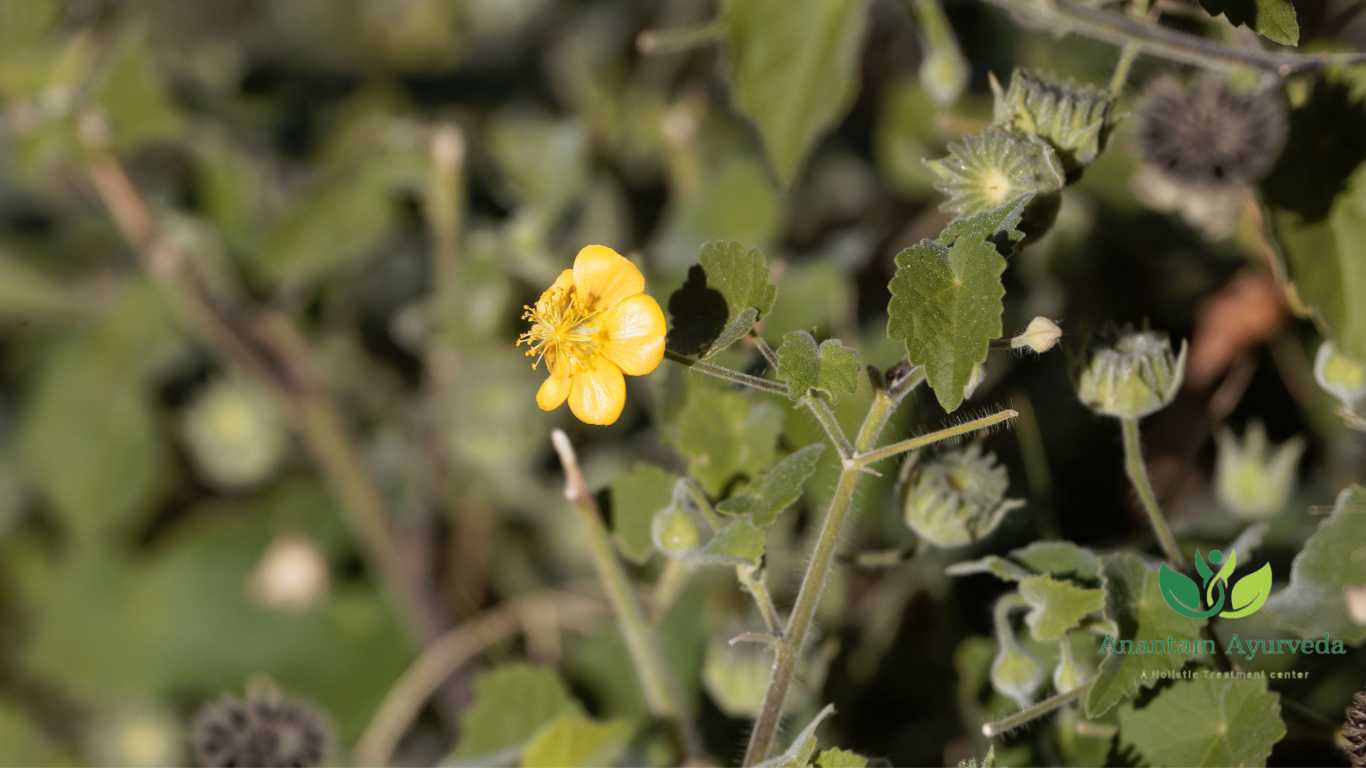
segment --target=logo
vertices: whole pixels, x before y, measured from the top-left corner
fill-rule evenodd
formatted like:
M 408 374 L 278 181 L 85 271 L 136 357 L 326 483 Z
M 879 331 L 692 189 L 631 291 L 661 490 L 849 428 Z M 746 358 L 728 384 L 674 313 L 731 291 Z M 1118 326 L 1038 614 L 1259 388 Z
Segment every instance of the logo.
M 1201 584 L 1163 563 L 1159 572 L 1159 582 L 1164 599 L 1172 610 L 1183 616 L 1196 619 L 1205 619 L 1216 615 L 1229 619 L 1246 617 L 1258 611 L 1266 601 L 1272 588 L 1272 572 L 1270 562 L 1231 583 L 1230 579 L 1237 565 L 1236 551 L 1230 550 L 1227 555 L 1216 549 L 1208 551 L 1208 563 L 1197 548 L 1194 559 L 1196 570 L 1202 580 Z M 1218 567 L 1217 573 L 1210 567 Z

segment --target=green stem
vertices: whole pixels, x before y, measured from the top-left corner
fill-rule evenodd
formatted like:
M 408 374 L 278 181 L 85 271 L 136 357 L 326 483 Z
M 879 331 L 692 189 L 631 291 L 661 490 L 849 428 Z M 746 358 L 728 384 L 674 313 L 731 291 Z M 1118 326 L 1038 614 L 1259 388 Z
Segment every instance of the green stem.
M 1132 44 L 1145 53 L 1181 63 L 1229 72 L 1250 68 L 1281 77 L 1287 77 L 1336 65 L 1350 65 L 1366 61 L 1366 54 L 1298 54 L 1266 51 L 1258 48 L 1231 48 L 1192 34 L 1130 18 L 1126 16 L 1085 6 L 1066 0 L 983 0 L 989 4 L 1007 10 L 1015 17 L 1033 20 L 1038 26 L 1065 30 L 1114 45 L 1122 46 Z
M 991 427 L 1017 417 L 1018 413 L 1010 408 L 1000 412 L 920 436 L 904 440 L 870 451 L 860 451 L 850 461 L 861 468 L 897 455 L 922 448 L 929 445 Z
M 802 398 L 800 402 L 809 411 L 825 432 L 838 451 L 841 460 L 846 460 L 854 454 L 853 448 L 838 422 L 837 418 L 826 402 L 813 394 Z
M 787 387 L 780 383 L 686 356 L 666 349 L 665 357 L 694 371 L 717 379 L 768 393 L 786 396 L 788 392 Z
M 637 50 L 644 54 L 668 54 L 685 52 L 706 45 L 720 41 L 724 36 L 726 29 L 723 19 L 718 18 L 698 26 L 659 30 L 646 30 L 641 32 L 636 39 Z
M 1059 693 L 1008 717 L 983 724 L 981 729 L 984 736 L 993 738 L 1011 730 L 1023 726 L 1060 708 L 1068 703 L 1081 697 L 1088 692 L 1093 681 L 1089 681 L 1065 692 Z
M 1138 421 L 1132 418 L 1121 418 L 1126 473 L 1138 496 L 1165 557 L 1177 567 L 1184 567 L 1185 562 L 1175 538 L 1163 514 L 1150 481 L 1142 454 Z
M 573 447 L 565 433 L 557 429 L 552 434 L 552 442 L 558 454 L 565 473 L 565 495 L 577 512 L 585 532 L 593 562 L 609 603 L 617 617 L 649 710 L 659 716 L 677 718 L 681 724 L 686 722 L 675 696 L 676 687 L 661 657 L 640 605 L 613 547 L 610 535 L 603 523 L 597 506 L 583 479 Z M 684 725 L 685 732 L 690 731 L 690 726 Z
M 827 581 L 840 533 L 851 509 L 855 491 L 862 474 L 857 468 L 846 464 L 839 476 L 829 508 L 821 527 L 785 633 L 776 647 L 776 658 L 760 712 L 750 738 L 743 765 L 752 766 L 764 760 L 768 755 L 779 724 L 787 692 L 799 658 L 801 649 L 815 614 L 818 603 Z
M 735 569 L 737 579 L 744 589 L 752 596 L 769 632 L 775 635 L 781 634 L 782 621 L 773 603 L 771 596 L 761 575 L 752 566 L 738 565 Z M 682 481 L 689 498 L 698 509 L 711 530 L 714 533 L 724 526 L 725 522 L 716 511 L 700 486 L 690 478 L 686 478 Z
M 692 570 L 691 566 L 686 561 L 675 559 L 668 559 L 656 580 L 651 602 L 652 610 L 652 618 L 656 626 L 664 619 L 687 584 Z

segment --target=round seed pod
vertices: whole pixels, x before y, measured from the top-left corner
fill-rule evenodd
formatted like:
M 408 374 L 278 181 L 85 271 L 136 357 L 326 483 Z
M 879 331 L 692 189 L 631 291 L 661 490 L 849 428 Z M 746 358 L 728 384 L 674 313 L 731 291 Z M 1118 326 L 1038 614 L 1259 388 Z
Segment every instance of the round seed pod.
M 208 767 L 257 766 L 264 768 L 305 768 L 321 765 L 329 754 L 331 742 L 330 729 L 321 714 L 311 707 L 284 697 L 271 689 L 250 692 L 246 701 L 231 696 L 204 707 L 196 717 L 193 728 L 192 741 L 199 763 Z
M 1010 482 L 1005 468 L 998 464 L 994 455 L 984 452 L 975 444 L 964 449 L 946 451 L 923 463 L 919 463 L 911 470 L 904 506 L 905 522 L 916 534 L 935 546 L 946 548 L 965 546 L 984 538 L 998 526 L 1009 511 L 1023 505 L 1022 501 L 1005 498 Z
M 1080 377 L 1077 389 L 1080 400 L 1097 414 L 1120 418 L 1141 418 L 1159 410 L 1171 402 L 1182 384 L 1187 348 L 1183 341 L 1179 355 L 1173 354 L 1170 342 L 1166 336 L 1150 331 L 1125 333 L 1113 345 L 1095 350 Z

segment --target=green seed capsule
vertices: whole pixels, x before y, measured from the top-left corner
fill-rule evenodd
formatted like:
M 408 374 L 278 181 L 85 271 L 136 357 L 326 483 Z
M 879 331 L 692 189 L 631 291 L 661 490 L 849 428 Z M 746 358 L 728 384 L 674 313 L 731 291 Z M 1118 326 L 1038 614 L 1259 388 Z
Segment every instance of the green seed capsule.
M 656 548 L 668 557 L 677 558 L 685 556 L 695 551 L 700 544 L 700 533 L 695 520 L 686 510 L 674 504 L 657 511 L 652 521 L 651 534 Z
M 1113 100 L 1108 91 L 1092 86 L 1059 79 L 1029 69 L 1015 69 L 1007 89 L 1003 89 L 994 76 L 989 80 L 994 94 L 994 124 L 1008 127 L 1018 132 L 1040 137 L 1055 150 L 1069 178 L 1074 179 L 1099 155 L 1113 126 Z
M 1136 332 L 1124 335 L 1111 347 L 1100 349 L 1093 354 L 1078 383 L 1078 395 L 1082 402 L 1098 414 L 1119 418 L 1141 418 L 1159 410 L 1171 402 L 1182 384 L 1187 348 L 1183 341 L 1179 355 L 1173 355 L 1168 338 L 1155 332 Z
M 195 464 L 203 475 L 216 486 L 228 489 L 249 487 L 267 479 L 283 457 L 289 437 L 271 401 L 253 385 L 236 379 L 224 379 L 210 384 L 186 410 L 182 427 L 182 432 Z
M 1366 399 L 1366 362 L 1349 357 L 1341 353 L 1332 342 L 1325 341 L 1319 348 L 1315 359 L 1314 374 L 1318 384 L 1350 409 L 1358 402 Z
M 999 525 L 1008 511 L 1022 506 L 1024 502 L 1004 498 L 1010 482 L 1007 473 L 991 453 L 984 453 L 979 446 L 973 445 L 963 449 L 944 452 L 912 469 L 904 506 L 906 524 L 918 535 L 930 543 L 943 548 L 960 547 L 982 539 Z
M 1297 464 L 1305 448 L 1304 441 L 1297 437 L 1273 447 L 1268 441 L 1261 422 L 1253 422 L 1246 431 L 1241 442 L 1227 429 L 1218 434 L 1218 457 L 1216 467 L 1216 492 L 1221 503 L 1237 516 L 1249 520 L 1267 519 L 1284 508 L 1296 484 Z

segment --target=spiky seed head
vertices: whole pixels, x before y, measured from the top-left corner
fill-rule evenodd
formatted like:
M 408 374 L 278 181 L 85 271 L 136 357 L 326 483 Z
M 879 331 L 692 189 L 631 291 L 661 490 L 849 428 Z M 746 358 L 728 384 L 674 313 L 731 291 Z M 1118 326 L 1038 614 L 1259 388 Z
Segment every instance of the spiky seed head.
M 1204 76 L 1186 84 L 1172 77 L 1161 77 L 1147 87 L 1137 114 L 1137 143 L 1145 165 L 1181 184 L 1198 187 L 1242 186 L 1262 178 L 1278 158 L 1287 136 L 1287 120 L 1284 96 L 1275 90 L 1241 90 L 1222 77 Z
M 949 145 L 948 156 L 926 162 L 934 178 L 936 189 L 948 197 L 942 208 L 956 214 L 968 216 L 992 210 L 1024 195 L 1048 195 L 1060 191 L 1066 181 L 1063 167 L 1057 155 L 1048 144 L 1036 136 L 1021 134 L 999 126 L 993 126 Z
M 328 756 L 331 742 L 330 729 L 322 715 L 311 707 L 284 697 L 276 691 L 263 689 L 250 692 L 245 700 L 234 697 L 226 697 L 201 709 L 194 722 L 192 738 L 195 752 L 201 765 L 213 767 L 242 766 L 260 766 L 264 768 L 302 768 L 321 765 Z

